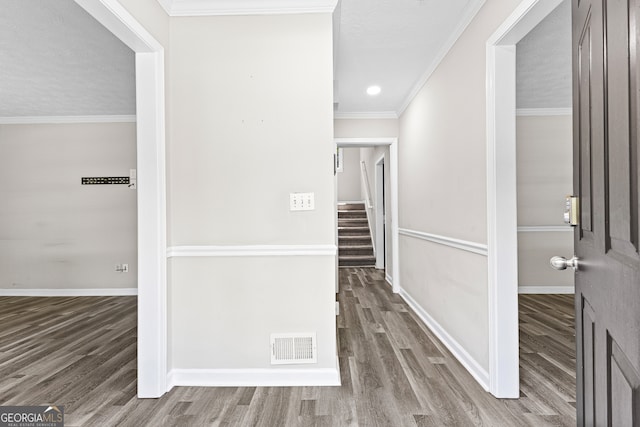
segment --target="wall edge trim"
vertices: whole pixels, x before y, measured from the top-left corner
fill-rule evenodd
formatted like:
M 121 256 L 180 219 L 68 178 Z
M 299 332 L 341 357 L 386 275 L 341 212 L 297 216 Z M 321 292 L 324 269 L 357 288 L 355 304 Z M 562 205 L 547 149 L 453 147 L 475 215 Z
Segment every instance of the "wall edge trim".
M 138 288 L 89 288 L 87 289 L 0 289 L 0 296 L 7 296 L 16 297 L 20 296 L 31 297 L 65 297 L 88 296 L 138 296 Z
M 539 285 L 528 285 L 524 286 L 518 286 L 518 294 L 575 294 L 575 286 L 561 286 Z
M 399 228 L 399 234 L 442 245 L 451 247 L 484 256 L 487 256 L 487 245 L 479 243 L 429 233 L 403 228 Z
M 385 271 L 385 279 L 388 284 L 393 287 L 393 278 Z
M 397 115 L 401 116 L 421 90 L 444 59 L 449 53 L 459 39 L 474 19 L 483 6 L 486 0 L 475 0 L 469 9 L 459 21 L 458 25 L 454 30 L 450 37 L 444 43 L 441 48 L 427 68 L 411 89 L 408 95 L 397 110 Z
M 246 245 L 242 246 L 210 245 L 194 245 L 192 246 L 174 246 L 167 248 L 167 257 L 237 257 L 278 256 L 334 256 L 338 253 L 336 245 Z
M 555 225 L 553 226 L 518 226 L 517 229 L 518 232 L 574 232 L 574 227 L 567 225 L 561 225 L 559 226 Z
M 168 375 L 168 391 L 175 386 L 220 387 L 270 387 L 313 386 L 341 386 L 339 368 L 294 369 L 172 369 Z
M 187 0 L 183 1 L 167 0 L 161 0 L 160 3 L 168 14 L 173 17 L 190 16 L 218 16 L 241 15 L 258 15 L 320 13 L 333 13 L 337 4 L 337 0 L 315 0 L 308 2 L 306 6 L 302 6 L 294 0 L 282 0 L 266 5 L 256 0 L 250 0 L 222 1 L 214 2 L 203 0 Z
M 86 115 L 82 116 L 27 116 L 5 117 L 0 117 L 0 124 L 68 124 L 91 123 L 135 123 L 137 120 L 136 115 Z
M 398 114 L 394 111 L 365 112 L 334 112 L 334 119 L 398 119 Z
M 447 348 L 453 355 L 473 377 L 485 391 L 489 391 L 489 372 L 481 366 L 454 338 L 415 301 L 407 291 L 401 288 L 400 295 L 417 315 L 422 321 Z

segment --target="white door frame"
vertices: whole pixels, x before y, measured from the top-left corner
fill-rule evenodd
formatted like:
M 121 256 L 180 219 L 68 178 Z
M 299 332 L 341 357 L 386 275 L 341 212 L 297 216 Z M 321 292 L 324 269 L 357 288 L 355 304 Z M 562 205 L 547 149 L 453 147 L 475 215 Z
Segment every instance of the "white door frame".
M 519 398 L 518 298 L 517 231 L 516 148 L 516 44 L 562 2 L 562 0 L 524 0 L 486 42 L 487 80 L 487 192 L 489 343 L 489 391 L 498 398 Z
M 385 155 L 383 154 L 375 163 L 375 195 L 376 201 L 375 205 L 376 219 L 375 226 L 376 234 L 376 240 L 375 245 L 377 249 L 376 252 L 376 261 L 375 266 L 377 269 L 381 269 L 385 268 L 385 254 L 386 250 L 385 239 L 385 230 L 384 226 L 385 222 L 384 181 L 384 173 Z
M 164 48 L 117 0 L 74 0 L 85 10 L 135 52 L 136 78 L 137 155 L 138 247 L 138 341 L 137 352 L 138 398 L 158 398 L 167 391 L 166 246 L 165 146 L 164 89 Z
M 397 294 L 400 290 L 399 242 L 398 211 L 398 142 L 397 138 L 334 138 L 335 144 L 339 147 L 361 147 L 384 146 L 390 146 L 390 152 L 389 164 L 390 172 L 390 188 L 391 214 L 392 252 L 392 258 L 391 262 L 393 271 L 392 284 L 392 291 Z

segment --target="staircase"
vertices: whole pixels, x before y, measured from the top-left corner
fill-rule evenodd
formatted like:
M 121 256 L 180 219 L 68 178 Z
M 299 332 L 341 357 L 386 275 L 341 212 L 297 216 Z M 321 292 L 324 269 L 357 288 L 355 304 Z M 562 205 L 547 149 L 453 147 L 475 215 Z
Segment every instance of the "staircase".
M 364 203 L 352 203 L 348 204 L 338 204 L 338 218 L 339 264 L 340 267 L 352 267 L 375 266 L 375 259 L 367 217 Z

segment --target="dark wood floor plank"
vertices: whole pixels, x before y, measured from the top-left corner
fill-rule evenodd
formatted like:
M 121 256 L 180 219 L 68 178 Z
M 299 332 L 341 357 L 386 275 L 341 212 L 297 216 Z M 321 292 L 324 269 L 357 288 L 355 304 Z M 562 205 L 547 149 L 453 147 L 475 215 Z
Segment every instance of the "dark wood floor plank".
M 234 387 L 216 388 L 176 387 L 160 399 L 137 400 L 136 395 L 136 312 L 136 297 L 88 297 L 52 298 L 0 297 L 0 405 L 65 404 L 66 426 L 285 426 L 412 426 L 575 426 L 575 341 L 572 295 L 520 295 L 521 398 L 516 400 L 496 400 L 481 387 L 385 281 L 384 272 L 370 268 L 340 268 L 340 314 L 337 320 L 338 354 L 342 383 L 340 387 Z

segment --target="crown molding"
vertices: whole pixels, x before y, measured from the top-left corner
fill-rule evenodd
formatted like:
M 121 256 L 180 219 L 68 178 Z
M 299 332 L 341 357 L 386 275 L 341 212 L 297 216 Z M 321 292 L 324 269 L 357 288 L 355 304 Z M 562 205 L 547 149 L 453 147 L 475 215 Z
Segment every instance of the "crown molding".
M 237 15 L 262 15 L 285 14 L 322 13 L 332 13 L 337 5 L 337 0 L 271 0 L 267 1 L 261 0 L 157 0 L 169 16 L 176 16 L 180 17 L 189 16 L 214 16 Z
M 382 111 L 378 112 L 334 112 L 334 119 L 398 119 L 398 114 L 394 111 Z
M 486 0 L 473 0 L 469 7 L 450 37 L 443 45 L 441 49 L 434 59 L 413 87 L 406 99 L 399 107 L 397 112 L 398 116 L 402 115 L 432 75 L 466 29 L 473 20 L 484 4 Z
M 0 117 L 0 124 L 66 124 L 89 123 L 136 123 L 136 115 L 92 115 L 90 116 L 27 116 L 5 117 Z

